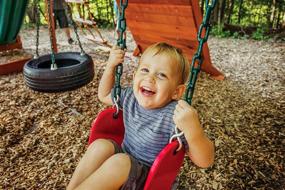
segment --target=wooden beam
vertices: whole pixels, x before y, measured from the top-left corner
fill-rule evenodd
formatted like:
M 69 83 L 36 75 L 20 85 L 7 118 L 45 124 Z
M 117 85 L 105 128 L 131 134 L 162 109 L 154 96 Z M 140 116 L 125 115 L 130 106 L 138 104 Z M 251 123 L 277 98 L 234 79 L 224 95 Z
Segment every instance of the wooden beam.
M 50 30 L 49 29 L 50 34 L 49 34 L 52 39 L 51 46 L 52 46 L 55 53 L 58 53 L 58 50 L 56 42 L 55 26 L 54 15 L 53 10 L 53 6 L 54 0 L 50 0 L 50 10 L 49 10 L 48 9 L 48 0 L 45 0 L 47 13 L 48 15 L 50 14 L 50 16 L 49 16 L 48 17 L 48 23 Z

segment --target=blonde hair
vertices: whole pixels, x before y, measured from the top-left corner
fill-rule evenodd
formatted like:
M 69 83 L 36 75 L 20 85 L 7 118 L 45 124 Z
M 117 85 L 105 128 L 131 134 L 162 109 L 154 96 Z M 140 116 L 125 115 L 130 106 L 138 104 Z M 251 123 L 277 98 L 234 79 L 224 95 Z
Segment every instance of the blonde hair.
M 189 63 L 188 59 L 185 54 L 183 54 L 182 50 L 164 42 L 158 42 L 160 43 L 156 43 L 148 47 L 144 52 L 141 57 L 141 60 L 147 55 L 151 54 L 153 56 L 157 55 L 161 55 L 163 54 L 169 56 L 173 61 L 179 65 L 179 70 L 181 74 L 180 76 L 181 76 L 179 83 L 181 84 L 185 84 L 188 80 L 189 70 Z

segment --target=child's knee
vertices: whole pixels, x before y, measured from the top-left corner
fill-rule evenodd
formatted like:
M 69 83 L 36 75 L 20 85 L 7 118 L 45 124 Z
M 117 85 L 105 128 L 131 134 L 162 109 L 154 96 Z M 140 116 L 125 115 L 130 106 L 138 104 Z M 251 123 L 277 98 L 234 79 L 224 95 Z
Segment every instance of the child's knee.
M 109 158 L 106 162 L 106 166 L 111 168 L 113 172 L 114 170 L 119 172 L 122 171 L 129 173 L 129 171 L 131 167 L 131 162 L 130 157 L 126 154 L 122 153 L 118 153 Z
M 98 139 L 96 140 L 92 143 L 89 145 L 88 150 L 93 152 L 93 151 L 97 153 L 97 154 L 100 153 L 98 154 L 105 152 L 109 152 L 114 153 L 115 151 L 114 145 L 109 141 L 111 140 L 103 139 Z

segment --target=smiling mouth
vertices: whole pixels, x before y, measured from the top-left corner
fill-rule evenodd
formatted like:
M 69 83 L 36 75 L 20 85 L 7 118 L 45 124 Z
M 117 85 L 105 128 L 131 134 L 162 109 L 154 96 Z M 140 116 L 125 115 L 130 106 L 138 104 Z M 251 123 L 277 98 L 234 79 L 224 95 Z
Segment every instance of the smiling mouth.
M 145 87 L 140 87 L 140 91 L 143 95 L 147 96 L 151 96 L 155 94 L 155 91 L 153 91 L 149 88 Z

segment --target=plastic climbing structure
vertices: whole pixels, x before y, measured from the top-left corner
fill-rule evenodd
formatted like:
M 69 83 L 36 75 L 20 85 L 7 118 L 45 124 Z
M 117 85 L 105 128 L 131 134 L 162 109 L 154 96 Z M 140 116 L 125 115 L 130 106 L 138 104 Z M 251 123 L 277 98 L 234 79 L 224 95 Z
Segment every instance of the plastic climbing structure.
M 26 9 L 28 2 L 28 0 L 20 0 L 22 1 L 14 0 L 1 0 L 0 3 L 0 53 L 3 52 L 1 53 L 11 50 L 18 49 L 22 49 L 22 44 L 20 36 L 18 34 L 20 30 L 24 17 Z M 31 56 L 25 56 L 18 60 L 12 61 L 13 62 L 0 63 L 0 74 L 7 74 L 12 72 L 21 71 L 25 62 L 30 59 L 31 59 Z
M 202 21 L 202 14 L 199 5 L 199 1 L 195 0 L 177 0 L 173 1 L 167 0 L 129 0 L 126 12 L 127 25 L 132 34 L 137 45 L 137 49 L 133 54 L 137 55 L 144 51 L 150 44 L 160 41 L 164 41 L 182 49 L 191 62 L 194 53 L 198 46 L 197 37 L 199 27 Z M 204 60 L 204 62 L 201 69 L 205 72 L 210 74 L 213 77 L 219 80 L 223 80 L 224 76 L 211 62 L 208 45 L 205 43 L 202 53 Z M 119 0 L 116 1 L 119 3 Z

